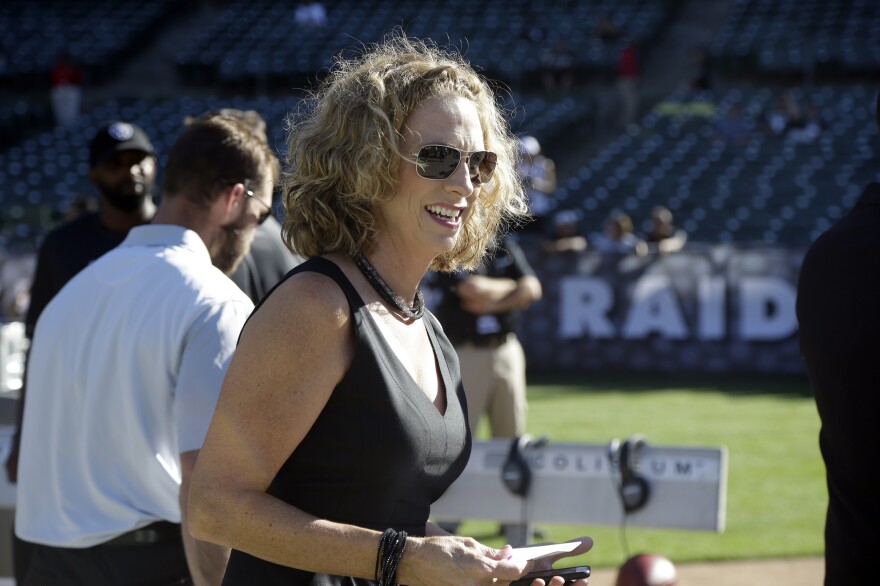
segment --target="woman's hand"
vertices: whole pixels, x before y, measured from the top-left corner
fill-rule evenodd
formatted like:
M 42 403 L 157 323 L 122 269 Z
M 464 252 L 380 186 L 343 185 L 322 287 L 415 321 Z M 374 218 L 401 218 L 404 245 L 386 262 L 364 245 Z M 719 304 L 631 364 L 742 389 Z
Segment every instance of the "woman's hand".
M 520 577 L 532 569 L 533 562 L 518 559 L 512 556 L 512 547 L 508 545 L 500 549 L 490 548 L 469 537 L 453 536 L 436 536 L 421 538 L 409 538 L 398 572 L 398 581 L 409 586 L 468 586 L 497 584 L 501 586 Z
M 593 542 L 591 538 L 584 536 L 567 541 L 566 543 L 579 542 L 580 544 L 572 551 L 545 557 L 535 560 L 530 572 L 552 569 L 554 563 L 559 560 L 568 557 L 580 555 L 587 552 L 592 548 Z M 543 579 L 535 579 L 530 586 L 564 586 L 587 586 L 588 582 L 586 578 L 580 579 L 574 582 L 568 582 L 560 576 L 554 576 L 546 585 Z

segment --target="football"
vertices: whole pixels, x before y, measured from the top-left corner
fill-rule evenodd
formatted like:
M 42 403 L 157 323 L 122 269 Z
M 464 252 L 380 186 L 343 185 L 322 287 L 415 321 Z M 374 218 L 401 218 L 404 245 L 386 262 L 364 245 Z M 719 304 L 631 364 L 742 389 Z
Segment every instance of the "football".
M 677 573 L 674 565 L 670 560 L 660 555 L 651 553 L 642 553 L 631 557 L 620 567 L 615 586 L 675 586 L 678 582 Z

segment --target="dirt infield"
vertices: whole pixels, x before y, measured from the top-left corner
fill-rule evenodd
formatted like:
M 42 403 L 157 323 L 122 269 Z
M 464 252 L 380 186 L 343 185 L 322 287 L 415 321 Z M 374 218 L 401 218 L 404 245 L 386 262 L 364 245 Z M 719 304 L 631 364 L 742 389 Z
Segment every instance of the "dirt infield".
M 676 564 L 679 578 L 677 586 L 821 586 L 824 578 L 824 560 L 818 557 L 775 560 L 767 560 L 688 564 Z M 589 581 L 591 586 L 615 586 L 617 570 L 613 568 L 595 569 Z

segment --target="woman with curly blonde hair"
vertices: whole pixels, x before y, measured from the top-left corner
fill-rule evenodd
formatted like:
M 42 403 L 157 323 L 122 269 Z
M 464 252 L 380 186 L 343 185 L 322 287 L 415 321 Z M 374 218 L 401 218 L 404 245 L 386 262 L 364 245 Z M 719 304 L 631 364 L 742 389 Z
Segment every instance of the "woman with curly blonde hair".
M 244 328 L 197 465 L 190 493 L 189 526 L 196 537 L 233 548 L 224 585 L 450 584 L 508 583 L 539 564 L 547 568 L 554 558 L 529 563 L 506 547 L 493 549 L 468 538 L 449 535 L 428 520 L 431 505 L 465 468 L 471 444 L 457 357 L 437 320 L 426 309 L 418 285 L 428 269 L 445 271 L 475 267 L 499 232 L 525 214 L 524 196 L 515 171 L 517 147 L 488 84 L 457 55 L 397 34 L 353 59 L 340 59 L 319 89 L 292 118 L 283 195 L 287 212 L 282 234 L 292 252 L 308 258 L 264 298 Z M 593 542 L 583 537 L 569 556 L 586 552 Z

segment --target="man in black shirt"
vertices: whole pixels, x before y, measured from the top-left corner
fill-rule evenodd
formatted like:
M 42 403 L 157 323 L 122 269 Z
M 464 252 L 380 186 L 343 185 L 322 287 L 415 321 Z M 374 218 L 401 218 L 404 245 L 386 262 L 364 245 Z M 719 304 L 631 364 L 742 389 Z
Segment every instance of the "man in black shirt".
M 880 486 L 873 465 L 880 438 L 877 414 L 880 409 L 880 373 L 876 364 L 880 343 L 880 183 L 869 183 L 851 211 L 815 241 L 806 254 L 799 277 L 796 309 L 799 322 L 800 347 L 812 385 L 821 422 L 819 444 L 825 464 L 829 499 L 825 527 L 825 586 L 838 586 L 864 583 L 875 571 L 875 557 L 880 545 Z M 877 119 L 880 126 L 880 99 L 878 95 Z
M 38 317 L 50 300 L 72 277 L 91 262 L 122 242 L 130 229 L 151 220 L 155 212 L 155 205 L 152 198 L 156 172 L 156 159 L 151 142 L 143 130 L 128 122 L 113 122 L 100 128 L 89 143 L 89 177 L 101 196 L 98 211 L 85 214 L 49 232 L 41 245 L 31 291 L 31 299 L 25 322 L 28 338 L 32 335 Z
M 453 343 L 460 358 L 462 379 L 468 403 L 469 424 L 472 434 L 476 432 L 480 416 L 484 411 L 488 412 L 492 438 L 512 438 L 525 433 L 526 409 L 526 365 L 523 349 L 516 335 L 520 312 L 542 297 L 541 284 L 521 249 L 513 239 L 507 237 L 499 245 L 486 263 L 474 273 L 438 274 L 437 285 L 442 295 L 437 314 L 449 339 Z

